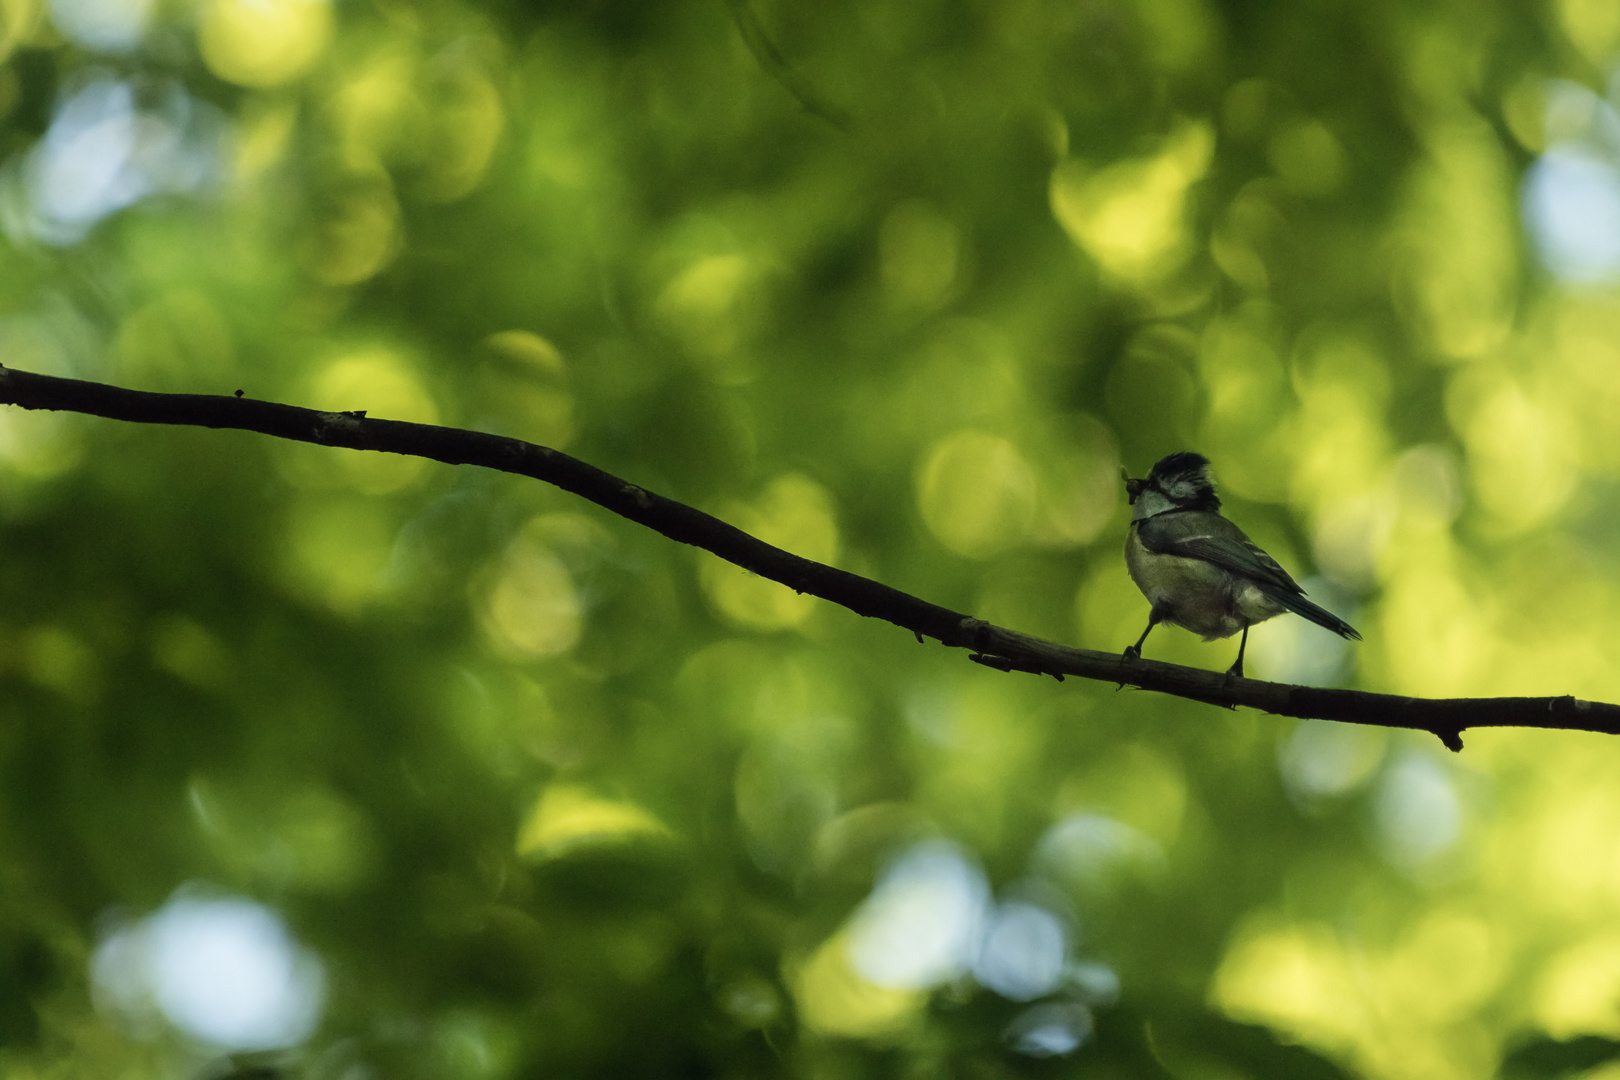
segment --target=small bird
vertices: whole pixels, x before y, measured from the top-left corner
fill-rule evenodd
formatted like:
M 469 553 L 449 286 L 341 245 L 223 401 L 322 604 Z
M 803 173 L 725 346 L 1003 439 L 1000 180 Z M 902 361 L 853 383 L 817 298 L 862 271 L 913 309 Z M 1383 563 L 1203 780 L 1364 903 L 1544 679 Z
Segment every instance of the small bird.
M 1241 677 L 1249 627 L 1289 610 L 1347 639 L 1360 640 L 1360 634 L 1346 622 L 1306 598 L 1302 589 L 1276 561 L 1219 513 L 1220 502 L 1208 473 L 1209 460 L 1198 453 L 1178 452 L 1159 460 L 1144 480 L 1124 477 L 1133 513 L 1125 550 L 1129 574 L 1151 604 L 1148 626 L 1139 640 L 1124 650 L 1125 659 L 1140 659 L 1142 646 L 1154 626 L 1165 621 L 1202 635 L 1207 642 L 1243 632 L 1238 658 L 1227 673 Z

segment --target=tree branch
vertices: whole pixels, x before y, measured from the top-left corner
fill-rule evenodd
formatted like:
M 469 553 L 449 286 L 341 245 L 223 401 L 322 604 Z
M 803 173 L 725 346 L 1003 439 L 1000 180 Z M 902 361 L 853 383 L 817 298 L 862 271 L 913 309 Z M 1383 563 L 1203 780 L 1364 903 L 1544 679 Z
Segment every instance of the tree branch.
M 416 456 L 451 464 L 471 464 L 534 478 L 567 490 L 678 542 L 700 548 L 759 575 L 856 612 L 972 652 L 972 660 L 1001 671 L 1081 677 L 1132 686 L 1226 707 L 1247 706 L 1277 715 L 1427 731 L 1452 750 L 1461 750 L 1461 731 L 1485 727 L 1529 727 L 1620 734 L 1620 706 L 1565 697 L 1542 698 L 1426 699 L 1339 689 L 1322 689 L 1267 682 L 1148 660 L 1126 660 L 1118 653 L 1070 648 L 1010 631 L 925 601 L 872 580 L 777 549 L 712 516 L 639 487 L 556 450 L 510 438 L 438 426 L 369 418 L 362 412 L 332 413 L 241 397 L 143 392 L 0 367 L 0 403 L 33 409 L 69 411 L 133 422 L 244 430 L 321 445 Z
M 763 70 L 778 82 L 809 112 L 825 121 L 841 132 L 849 132 L 853 122 L 850 113 L 822 97 L 792 66 L 770 39 L 747 0 L 726 0 L 741 37 Z

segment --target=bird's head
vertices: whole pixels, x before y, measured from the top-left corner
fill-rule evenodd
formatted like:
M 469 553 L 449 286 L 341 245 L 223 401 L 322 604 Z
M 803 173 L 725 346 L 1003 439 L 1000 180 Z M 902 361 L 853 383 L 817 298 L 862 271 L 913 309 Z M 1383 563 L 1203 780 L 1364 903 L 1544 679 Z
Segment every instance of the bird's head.
M 1125 478 L 1129 502 L 1136 507 L 1133 517 L 1137 520 L 1173 510 L 1195 510 L 1218 511 L 1220 502 L 1208 473 L 1209 461 L 1201 454 L 1185 451 L 1168 455 L 1155 464 L 1146 478 Z

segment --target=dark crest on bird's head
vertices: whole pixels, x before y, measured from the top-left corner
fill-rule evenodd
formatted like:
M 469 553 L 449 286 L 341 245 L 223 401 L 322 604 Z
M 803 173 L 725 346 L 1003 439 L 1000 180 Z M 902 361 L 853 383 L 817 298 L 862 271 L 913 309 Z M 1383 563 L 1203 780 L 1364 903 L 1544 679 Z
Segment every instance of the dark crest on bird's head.
M 1186 451 L 1168 455 L 1155 464 L 1143 485 L 1152 487 L 1161 492 L 1179 509 L 1218 510 L 1220 502 L 1208 473 L 1209 460 L 1200 454 Z

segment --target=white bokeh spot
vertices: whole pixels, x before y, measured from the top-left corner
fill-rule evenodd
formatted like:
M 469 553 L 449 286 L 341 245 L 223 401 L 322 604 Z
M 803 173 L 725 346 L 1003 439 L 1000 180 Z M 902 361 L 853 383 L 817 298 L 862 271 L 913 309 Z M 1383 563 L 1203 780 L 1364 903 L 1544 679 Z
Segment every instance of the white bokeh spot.
M 121 1017 L 137 1034 L 150 1035 L 160 1019 L 201 1043 L 231 1051 L 268 1050 L 296 1045 L 309 1037 L 318 1022 L 324 999 L 324 970 L 317 956 L 295 940 L 275 911 L 248 898 L 208 896 L 184 888 L 152 916 L 121 925 L 101 942 L 91 959 L 91 974 L 98 1004 Z
M 1011 1000 L 1028 1001 L 1056 990 L 1064 979 L 1068 948 L 1068 932 L 1062 920 L 1048 908 L 1022 901 L 1014 900 L 1000 904 L 989 918 L 973 973 L 981 985 Z
M 1527 171 L 1521 195 L 1524 222 L 1541 261 L 1560 280 L 1580 284 L 1602 284 L 1620 281 L 1620 116 L 1611 102 L 1568 80 L 1550 80 L 1547 87 L 1544 123 L 1549 145 Z
M 944 983 L 967 971 L 977 954 L 990 891 L 982 871 L 953 844 L 933 840 L 910 848 L 886 870 L 871 894 L 852 917 L 848 938 L 848 955 L 856 973 L 875 986 L 898 989 L 924 989 Z

